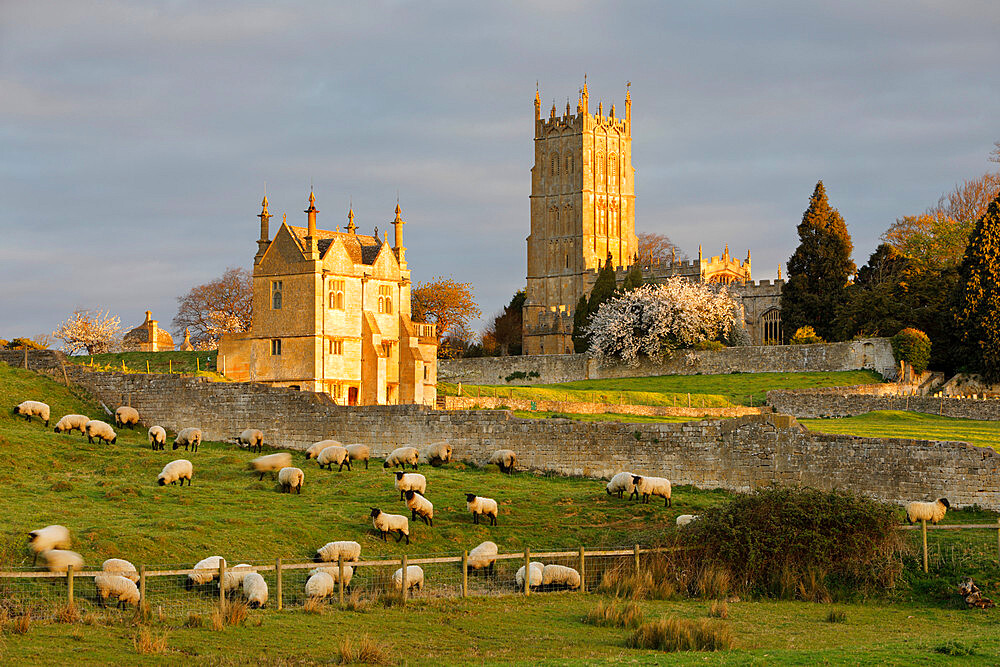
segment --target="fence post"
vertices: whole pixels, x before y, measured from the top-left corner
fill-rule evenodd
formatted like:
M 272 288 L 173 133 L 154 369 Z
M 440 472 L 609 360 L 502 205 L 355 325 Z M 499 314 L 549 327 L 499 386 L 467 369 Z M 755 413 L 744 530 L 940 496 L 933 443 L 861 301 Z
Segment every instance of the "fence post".
M 585 548 L 581 545 L 579 549 L 579 570 L 581 581 L 580 592 L 586 592 L 585 561 Z
M 171 375 L 172 373 L 172 359 L 169 359 L 168 362 L 168 371 Z
M 638 576 L 640 569 L 640 547 L 637 543 L 634 547 L 634 560 L 635 572 Z
M 998 518 L 998 561 L 1000 561 L 1000 518 Z
M 281 612 L 283 605 L 282 569 L 282 558 L 277 558 L 275 563 L 276 579 L 277 610 Z
M 147 374 L 151 373 L 150 372 L 149 360 L 147 358 L 146 362 Z
M 225 559 L 220 559 L 219 564 L 219 599 L 220 611 L 224 613 L 225 603 L 225 592 L 224 581 L 226 570 L 226 564 Z
M 927 537 L 927 531 L 926 520 L 921 520 L 922 529 L 922 540 L 923 562 L 923 569 L 926 574 L 928 571 L 928 560 Z
M 688 403 L 687 407 L 690 408 L 691 406 L 691 395 L 689 392 L 687 395 L 687 403 Z
M 467 597 L 468 593 L 468 551 L 464 550 L 462 554 L 462 597 Z M 998 519 L 998 524 L 1000 524 L 1000 519 Z M 998 530 L 998 535 L 1000 535 L 1000 530 Z M 997 540 L 1000 540 L 999 536 Z
M 71 606 L 74 602 L 74 567 L 70 564 L 67 569 L 67 592 L 68 602 Z
M 339 605 L 342 609 L 344 605 L 344 575 L 345 577 L 343 558 L 343 552 L 338 553 L 338 591 Z
M 402 566 L 401 571 L 402 576 L 401 580 L 402 596 L 402 602 L 405 606 L 408 595 L 408 572 L 407 557 L 405 554 L 402 556 L 401 563 Z
M 140 604 L 143 605 L 147 605 L 146 594 L 146 569 L 144 565 L 140 565 L 139 570 L 139 582 Z
M 200 371 L 200 360 L 196 355 L 196 369 L 199 373 Z

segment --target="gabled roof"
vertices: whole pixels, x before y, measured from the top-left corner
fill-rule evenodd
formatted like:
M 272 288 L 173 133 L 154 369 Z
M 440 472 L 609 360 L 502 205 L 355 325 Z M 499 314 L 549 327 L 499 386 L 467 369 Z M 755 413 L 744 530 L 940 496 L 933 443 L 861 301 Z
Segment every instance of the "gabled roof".
M 336 232 L 316 229 L 317 246 L 321 258 L 323 258 L 335 240 L 339 238 L 351 259 L 356 264 L 373 265 L 383 244 L 377 237 L 343 232 Z M 308 232 L 307 228 L 288 225 L 289 229 L 296 238 L 301 247 L 305 247 L 304 240 Z

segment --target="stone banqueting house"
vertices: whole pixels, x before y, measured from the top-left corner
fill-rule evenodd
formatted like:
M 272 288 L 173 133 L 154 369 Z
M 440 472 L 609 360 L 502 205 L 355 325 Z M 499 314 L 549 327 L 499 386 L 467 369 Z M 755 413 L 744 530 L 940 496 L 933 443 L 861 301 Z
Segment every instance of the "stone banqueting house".
M 126 351 L 139 351 L 146 352 L 169 351 L 174 350 L 174 341 L 169 332 L 160 328 L 157 320 L 152 319 L 152 312 L 148 309 L 145 313 L 145 319 L 143 323 L 126 333 L 122 339 L 122 349 Z
M 396 206 L 394 247 L 377 235 L 359 234 L 350 210 L 346 232 L 317 229 L 315 195 L 310 193 L 306 227 L 294 227 L 283 221 L 274 238 L 270 239 L 268 202 L 265 196 L 260 215 L 260 237 L 253 267 L 253 323 L 249 332 L 225 335 L 220 341 L 218 367 L 230 379 L 329 394 L 335 403 L 343 405 L 434 404 L 436 399 L 436 371 L 437 341 L 435 326 L 411 321 L 411 281 L 403 246 L 401 208 Z

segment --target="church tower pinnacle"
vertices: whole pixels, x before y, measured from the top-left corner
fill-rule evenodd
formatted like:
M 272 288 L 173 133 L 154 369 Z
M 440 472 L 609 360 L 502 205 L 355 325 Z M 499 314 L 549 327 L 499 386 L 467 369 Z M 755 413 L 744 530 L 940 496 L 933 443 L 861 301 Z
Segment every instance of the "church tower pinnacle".
M 269 231 L 269 221 L 272 216 L 268 210 L 268 200 L 265 194 L 262 203 L 262 212 L 257 216 L 260 220 L 260 236 L 258 242 L 258 251 L 255 257 L 255 264 L 259 262 L 270 244 Z

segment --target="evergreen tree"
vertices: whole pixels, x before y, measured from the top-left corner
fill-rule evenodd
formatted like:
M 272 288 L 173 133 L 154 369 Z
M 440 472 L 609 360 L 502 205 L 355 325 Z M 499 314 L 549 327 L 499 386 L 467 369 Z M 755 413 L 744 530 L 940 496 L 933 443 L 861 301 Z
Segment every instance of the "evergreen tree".
M 645 284 L 641 267 L 637 264 L 633 264 L 623 281 L 621 288 L 621 292 L 628 292 L 638 288 Z
M 597 312 L 599 306 L 613 296 L 617 288 L 615 273 L 610 256 L 609 256 L 604 267 L 601 270 L 592 289 L 588 303 L 588 313 L 592 315 Z
M 587 297 L 585 295 L 580 297 L 574 312 L 574 320 L 572 338 L 575 352 L 579 353 L 586 352 L 589 345 L 588 338 L 584 332 L 584 328 L 589 322 L 589 314 Z
M 812 326 L 818 335 L 827 340 L 836 340 L 838 332 L 834 320 L 836 309 L 846 301 L 848 280 L 855 270 L 851 255 L 853 246 L 844 221 L 837 210 L 830 207 L 823 183 L 819 180 L 798 228 L 800 244 L 788 262 L 788 280 L 783 289 L 781 300 L 781 319 L 787 341 L 795 331 L 804 326 Z
M 978 222 L 971 236 L 959 269 L 960 290 L 956 311 L 956 320 L 966 352 L 986 381 L 991 383 L 1000 381 L 1000 195 L 989 206 L 986 212 Z

